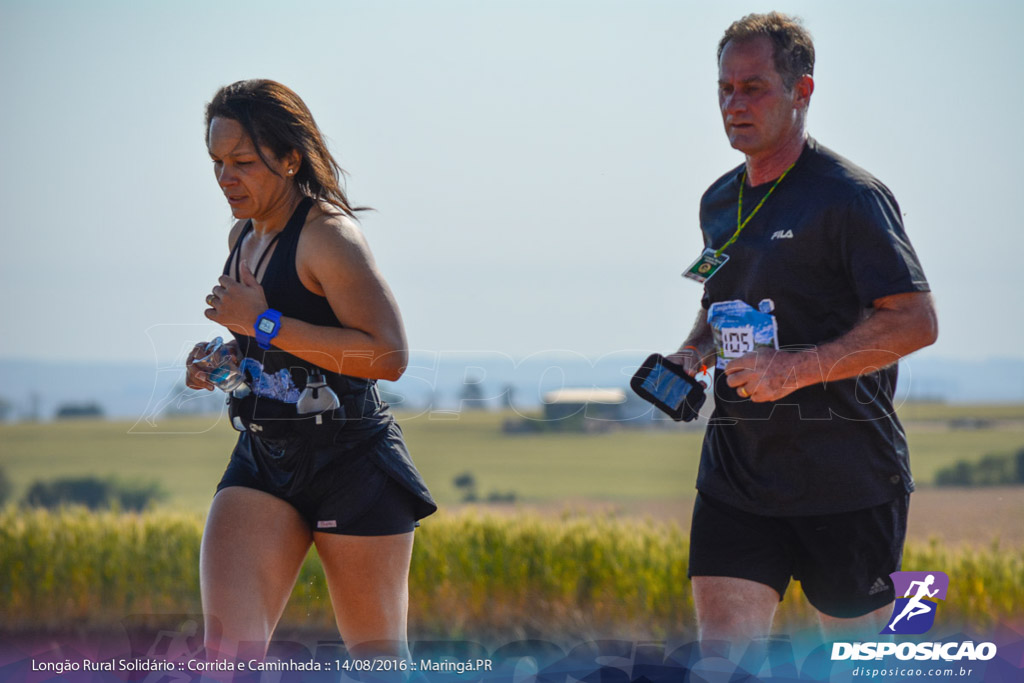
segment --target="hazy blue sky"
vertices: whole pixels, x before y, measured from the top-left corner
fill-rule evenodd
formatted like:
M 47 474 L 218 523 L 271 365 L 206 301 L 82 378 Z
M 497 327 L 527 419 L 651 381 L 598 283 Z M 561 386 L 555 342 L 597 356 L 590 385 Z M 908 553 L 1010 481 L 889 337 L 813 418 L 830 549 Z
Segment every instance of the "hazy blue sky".
M 285 3 L 16 2 L 0 0 L 0 197 L 5 245 L 0 255 L 3 312 L 0 356 L 154 361 L 154 345 L 163 360 L 216 331 L 202 316 L 203 300 L 222 268 L 230 219 L 204 148 L 202 108 L 218 87 L 242 78 L 270 77 L 291 86 L 306 100 L 346 170 L 352 200 L 377 208 L 362 221 L 370 244 L 401 305 L 413 349 L 432 351 L 488 351 L 524 355 L 558 348 L 595 356 L 623 349 L 673 350 L 692 323 L 701 291 L 679 274 L 700 250 L 697 201 L 708 184 L 742 159 L 724 140 L 716 104 L 716 42 L 731 19 L 772 5 L 728 2 L 331 2 Z M 802 16 L 817 41 L 818 61 L 809 124 L 811 135 L 876 174 L 894 190 L 938 300 L 942 334 L 930 356 L 1024 357 L 1020 261 L 1024 248 L 1017 174 L 1024 147 L 1021 134 L 1024 2 L 926 2 L 792 2 L 774 7 Z

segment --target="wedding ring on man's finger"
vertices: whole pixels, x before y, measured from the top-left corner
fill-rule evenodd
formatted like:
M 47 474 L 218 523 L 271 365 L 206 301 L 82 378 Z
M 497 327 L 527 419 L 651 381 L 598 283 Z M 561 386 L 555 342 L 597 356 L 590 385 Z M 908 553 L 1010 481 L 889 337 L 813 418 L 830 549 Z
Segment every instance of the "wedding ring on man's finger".
M 207 305 L 212 306 L 215 299 L 215 297 L 212 293 L 207 295 L 205 300 L 207 304 Z
M 737 391 L 738 395 L 743 398 L 748 398 L 750 395 L 746 389 L 744 388 L 746 387 L 741 387 L 737 389 Z

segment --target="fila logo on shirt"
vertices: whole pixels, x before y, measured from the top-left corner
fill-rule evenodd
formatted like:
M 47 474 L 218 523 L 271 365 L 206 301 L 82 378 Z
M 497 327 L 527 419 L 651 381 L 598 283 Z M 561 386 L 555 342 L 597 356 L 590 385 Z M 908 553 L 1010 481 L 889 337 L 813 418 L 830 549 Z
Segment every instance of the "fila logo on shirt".
M 794 237 L 793 233 L 791 229 L 787 230 L 778 230 L 773 233 L 771 240 L 784 239 L 791 239 Z

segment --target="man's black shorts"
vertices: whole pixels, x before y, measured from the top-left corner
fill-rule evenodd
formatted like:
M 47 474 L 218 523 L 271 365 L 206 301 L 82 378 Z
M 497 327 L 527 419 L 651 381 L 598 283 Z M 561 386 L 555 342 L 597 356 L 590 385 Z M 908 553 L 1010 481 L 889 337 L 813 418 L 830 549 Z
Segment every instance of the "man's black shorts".
M 896 598 L 889 574 L 900 570 L 910 496 L 904 496 L 875 507 L 838 514 L 795 517 L 769 517 L 748 513 L 699 493 L 693 511 L 688 576 L 718 576 L 748 579 L 770 586 L 782 599 L 791 577 L 797 579 L 811 604 L 822 613 L 837 618 L 858 617 L 889 604 Z

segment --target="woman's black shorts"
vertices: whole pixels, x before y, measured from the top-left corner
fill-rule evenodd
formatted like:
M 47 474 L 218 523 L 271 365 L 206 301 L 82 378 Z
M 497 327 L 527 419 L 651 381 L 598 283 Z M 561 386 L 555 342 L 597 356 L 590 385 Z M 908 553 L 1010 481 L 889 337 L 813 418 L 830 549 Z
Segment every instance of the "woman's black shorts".
M 418 519 L 424 516 L 424 502 L 375 463 L 373 458 L 361 449 L 342 451 L 327 458 L 322 450 L 297 469 L 294 457 L 290 459 L 283 453 L 295 444 L 265 439 L 250 433 L 242 433 L 217 490 L 238 486 L 264 491 L 292 505 L 306 521 L 312 531 L 357 536 L 377 536 L 407 533 L 418 527 Z

